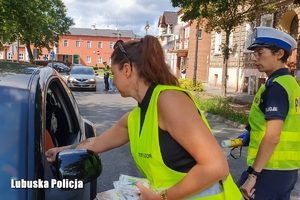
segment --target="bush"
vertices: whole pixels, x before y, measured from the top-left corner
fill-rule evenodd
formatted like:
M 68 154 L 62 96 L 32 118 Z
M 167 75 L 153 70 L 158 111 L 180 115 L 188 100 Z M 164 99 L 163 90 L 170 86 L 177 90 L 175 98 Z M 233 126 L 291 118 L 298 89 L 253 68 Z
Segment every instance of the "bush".
M 200 109 L 212 114 L 218 115 L 223 117 L 229 120 L 240 123 L 241 124 L 248 124 L 248 114 L 244 111 L 238 111 L 233 109 L 230 105 L 230 100 L 217 96 L 210 98 L 204 98 L 200 95 L 196 95 L 195 98 L 196 103 L 199 105 Z
M 196 80 L 196 85 L 194 88 L 193 81 L 194 80 L 188 79 L 179 79 L 180 87 L 187 90 L 192 91 L 198 91 L 200 92 L 204 91 L 204 88 L 201 82 L 197 81 Z

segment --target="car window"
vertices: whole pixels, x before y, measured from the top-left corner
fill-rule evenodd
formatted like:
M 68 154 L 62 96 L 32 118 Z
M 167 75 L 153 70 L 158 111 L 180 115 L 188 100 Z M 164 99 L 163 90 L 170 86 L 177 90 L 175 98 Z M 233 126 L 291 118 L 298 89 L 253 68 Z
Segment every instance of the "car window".
M 79 123 L 70 100 L 69 97 L 65 91 L 59 80 L 58 79 L 50 82 L 49 86 L 47 90 L 46 99 L 46 129 L 50 134 L 52 139 L 55 146 L 62 146 L 72 144 L 77 137 L 80 130 Z
M 79 67 L 75 67 L 77 68 L 73 68 L 73 71 L 72 69 L 71 74 L 82 74 L 93 75 L 94 73 L 94 72 L 93 68 L 87 67 L 81 67 L 83 68 Z
M 75 109 L 78 109 L 77 105 L 73 106 L 75 100 L 70 92 L 57 77 L 50 81 L 48 85 L 45 93 L 46 117 L 46 129 L 45 134 L 47 134 L 46 131 L 48 131 L 51 139 L 54 146 L 62 146 L 74 144 L 74 143 L 79 141 L 81 136 L 80 126 L 79 123 L 83 123 L 78 119 Z M 45 189 L 45 200 L 51 200 L 53 199 L 58 200 L 71 199 L 80 193 L 80 190 L 63 190 L 59 188 L 55 187 L 53 188 Z M 45 157 L 44 162 L 44 179 L 49 181 L 49 184 L 53 180 L 57 178 L 57 174 L 51 165 L 47 162 Z M 47 146 L 47 137 L 45 137 L 45 146 Z

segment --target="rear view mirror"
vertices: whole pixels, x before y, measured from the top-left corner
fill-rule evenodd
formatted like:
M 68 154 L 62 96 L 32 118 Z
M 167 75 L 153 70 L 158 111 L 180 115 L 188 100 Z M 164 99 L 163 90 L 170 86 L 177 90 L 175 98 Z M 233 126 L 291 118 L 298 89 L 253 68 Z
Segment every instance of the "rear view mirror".
M 58 179 L 62 180 L 63 179 L 75 180 L 75 179 L 83 181 L 83 183 L 87 183 L 95 179 L 101 174 L 102 170 L 102 164 L 100 159 L 99 156 L 95 155 L 93 151 L 88 150 L 84 149 L 70 149 L 68 150 L 62 151 L 57 154 L 57 156 L 55 164 L 56 172 L 57 170 Z

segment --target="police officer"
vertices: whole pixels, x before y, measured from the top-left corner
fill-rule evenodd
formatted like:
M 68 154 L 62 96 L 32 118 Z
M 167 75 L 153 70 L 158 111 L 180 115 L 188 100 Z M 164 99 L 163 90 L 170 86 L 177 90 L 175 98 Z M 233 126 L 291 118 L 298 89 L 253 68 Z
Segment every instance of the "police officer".
M 108 91 L 109 89 L 109 73 L 110 75 L 109 71 L 110 73 L 110 68 L 106 61 L 103 62 L 103 63 L 105 66 L 103 70 L 104 70 L 104 81 L 105 87 L 104 91 Z
M 258 91 L 253 101 L 249 116 L 250 134 L 250 140 L 247 160 L 248 168 L 242 175 L 237 184 L 238 185 L 245 199 L 266 200 L 289 200 L 291 191 L 297 182 L 298 172 L 300 165 L 300 107 L 297 103 L 300 97 L 300 89 L 294 77 L 290 75 L 286 63 L 292 49 L 296 48 L 297 44 L 294 38 L 282 31 L 269 27 L 260 26 L 254 29 L 255 40 L 252 45 L 247 48 L 253 50 L 252 61 L 259 72 L 265 72 L 268 77 L 267 81 Z

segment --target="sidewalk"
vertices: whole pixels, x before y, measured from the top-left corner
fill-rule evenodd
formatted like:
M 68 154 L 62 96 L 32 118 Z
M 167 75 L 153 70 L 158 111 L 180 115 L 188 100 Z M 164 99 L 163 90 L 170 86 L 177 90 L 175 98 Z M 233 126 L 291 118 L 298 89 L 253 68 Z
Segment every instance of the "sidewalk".
M 236 92 L 228 89 L 227 92 L 227 97 L 231 97 L 241 102 L 251 104 L 254 98 L 254 95 L 250 95 L 247 93 Z M 219 87 L 212 86 L 206 83 L 204 83 L 205 92 L 209 94 L 216 95 L 221 95 L 221 88 Z

